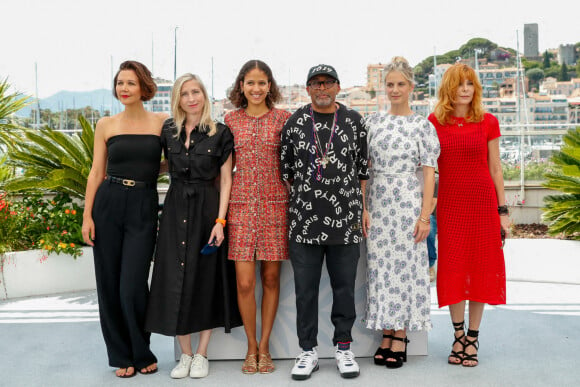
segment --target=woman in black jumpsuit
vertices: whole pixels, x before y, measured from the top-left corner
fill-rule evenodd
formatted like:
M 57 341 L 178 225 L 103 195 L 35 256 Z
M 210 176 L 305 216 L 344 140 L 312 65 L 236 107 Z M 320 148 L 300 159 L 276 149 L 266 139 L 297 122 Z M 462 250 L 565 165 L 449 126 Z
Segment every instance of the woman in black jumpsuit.
M 233 327 L 242 325 L 237 306 L 235 274 L 233 263 L 227 260 L 227 243 L 223 243 L 225 222 L 232 180 L 232 162 L 233 136 L 227 126 L 211 121 L 211 104 L 201 80 L 196 75 L 186 74 L 176 80 L 172 96 L 173 118 L 166 121 L 162 128 L 161 141 L 164 153 L 168 161 L 171 183 L 166 196 L 160 226 L 146 324 L 146 329 L 152 332 L 177 337 L 182 351 L 181 361 L 170 374 L 174 378 L 192 377 L 199 378 L 207 376 L 209 369 L 207 351 L 212 327 L 224 327 L 227 333 Z M 200 250 L 213 239 L 220 248 L 211 255 L 201 255 Z M 200 339 L 196 354 L 192 351 L 191 334 L 195 332 L 200 332 Z M 218 180 L 220 189 L 215 188 Z
M 95 131 L 93 162 L 87 183 L 82 231 L 85 242 L 93 246 L 100 320 L 109 360 L 109 365 L 118 368 L 115 375 L 125 378 L 135 376 L 135 368 L 142 373 L 147 374 L 157 372 L 156 358 L 149 348 L 150 336 L 144 329 L 148 292 L 147 280 L 153 253 L 157 221 L 158 197 L 156 187 L 161 155 L 160 130 L 166 115 L 147 112 L 142 103 L 155 95 L 156 86 L 148 69 L 139 62 L 127 61 L 122 63 L 114 81 L 114 95 L 126 106 L 124 111 L 111 117 L 104 117 L 98 121 Z

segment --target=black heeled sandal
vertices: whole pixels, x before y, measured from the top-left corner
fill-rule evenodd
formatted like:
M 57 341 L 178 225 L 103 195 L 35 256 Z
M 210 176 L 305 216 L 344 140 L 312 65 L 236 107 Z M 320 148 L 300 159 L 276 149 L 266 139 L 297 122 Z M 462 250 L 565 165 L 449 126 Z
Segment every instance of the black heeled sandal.
M 451 353 L 448 357 L 448 364 L 455 365 L 461 365 L 464 358 L 464 350 L 465 344 L 461 340 L 465 337 L 465 333 L 463 333 L 458 337 L 454 335 L 454 341 L 452 345 L 452 349 Z M 464 331 L 464 321 L 458 323 L 452 322 L 455 332 Z M 462 346 L 462 350 L 458 351 L 454 351 L 453 348 L 457 342 Z M 460 360 L 456 362 L 451 361 L 451 358 Z
M 375 365 L 384 366 L 387 358 L 390 356 L 391 351 L 390 347 L 388 348 L 381 348 L 381 346 L 380 345 L 374 355 L 374 363 Z M 383 339 L 388 338 L 393 339 L 393 335 L 389 335 L 383 334 Z M 377 357 L 377 356 L 381 356 L 382 357 Z
M 411 342 L 406 338 L 408 337 L 401 338 L 393 336 L 392 340 L 402 341 L 405 343 L 405 347 L 404 351 L 395 351 L 397 352 L 391 350 L 388 358 L 386 359 L 385 364 L 387 368 L 399 368 L 403 366 L 403 363 L 407 361 L 407 343 Z M 387 359 L 395 359 L 394 361 Z
M 478 338 L 479 330 L 473 330 L 469 329 L 465 338 L 465 344 L 463 348 L 463 355 L 464 353 L 463 359 L 461 363 L 463 367 L 474 367 L 478 365 L 478 353 L 472 354 L 471 355 L 466 353 L 466 347 L 473 346 L 478 352 L 479 345 Z M 474 364 L 466 364 L 465 361 L 471 361 L 476 363 Z M 474 340 L 470 340 L 470 338 L 474 338 Z

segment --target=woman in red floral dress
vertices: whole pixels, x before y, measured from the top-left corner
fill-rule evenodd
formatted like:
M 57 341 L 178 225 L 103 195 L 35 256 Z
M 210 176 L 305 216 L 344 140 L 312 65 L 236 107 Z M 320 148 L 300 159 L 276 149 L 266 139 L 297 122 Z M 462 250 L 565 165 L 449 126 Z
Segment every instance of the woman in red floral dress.
M 288 193 L 281 179 L 279 163 L 281 129 L 291 113 L 273 108 L 281 96 L 270 69 L 263 61 L 251 60 L 242 66 L 228 99 L 239 109 L 226 115 L 225 122 L 234 135 L 234 157 L 235 171 L 229 209 L 229 259 L 236 261 L 236 271 L 239 309 L 242 317 L 249 347 L 241 371 L 247 374 L 274 372 L 274 367 L 269 350 L 269 340 L 279 302 L 281 260 L 287 260 L 287 211 Z M 263 292 L 261 310 L 262 326 L 259 345 L 256 334 L 255 261 L 261 261 L 261 280 Z
M 478 332 L 485 304 L 506 304 L 505 264 L 500 233 L 500 228 L 509 233 L 510 222 L 505 201 L 503 177 L 499 154 L 500 129 L 497 118 L 484 111 L 481 100 L 482 88 L 474 69 L 464 64 L 455 64 L 447 70 L 443 77 L 435 112 L 428 117 L 436 128 L 442 150 L 438 159 L 439 175 L 439 188 L 437 218 L 439 233 L 439 254 L 437 284 L 439 307 L 449 306 L 452 321 L 455 332 L 455 339 L 448 363 L 470 367 L 477 366 Z M 467 336 L 464 331 L 465 300 L 469 300 L 469 322 Z

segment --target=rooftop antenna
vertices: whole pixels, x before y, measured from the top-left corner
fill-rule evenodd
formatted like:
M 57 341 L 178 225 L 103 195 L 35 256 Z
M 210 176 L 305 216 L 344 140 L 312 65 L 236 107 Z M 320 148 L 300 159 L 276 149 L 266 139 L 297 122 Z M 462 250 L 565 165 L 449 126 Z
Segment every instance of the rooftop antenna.
M 115 85 L 113 85 L 114 80 L 113 71 L 113 58 L 111 54 L 110 59 L 110 74 L 111 76 L 110 80 L 110 84 L 114 86 L 113 87 L 114 89 Z M 115 114 L 113 110 L 113 106 L 114 102 L 113 98 L 113 94 L 112 92 L 110 97 L 111 99 L 110 110 L 110 114 L 111 116 Z

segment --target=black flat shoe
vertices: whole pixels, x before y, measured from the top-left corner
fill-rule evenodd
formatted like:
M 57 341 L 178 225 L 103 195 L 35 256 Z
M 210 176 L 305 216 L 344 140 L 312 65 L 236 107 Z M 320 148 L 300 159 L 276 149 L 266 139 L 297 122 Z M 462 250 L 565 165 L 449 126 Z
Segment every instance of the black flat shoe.
M 125 369 L 125 374 L 123 375 L 118 375 L 115 371 L 115 376 L 119 378 L 131 378 L 135 376 L 137 372 L 136 371 L 134 367 L 130 366 L 125 368 L 120 368 L 117 370 Z M 133 368 L 133 373 L 131 374 L 127 374 L 128 367 L 129 368 Z
M 390 357 L 390 352 L 391 354 L 390 348 L 383 348 L 379 346 L 376 351 L 374 355 L 374 363 L 375 365 L 384 366 L 387 358 Z M 383 334 L 383 339 L 388 338 L 393 339 L 393 335 L 389 335 Z M 379 357 L 376 356 L 381 356 Z
M 393 369 L 402 367 L 403 363 L 407 361 L 407 344 L 409 341 L 407 337 L 401 338 L 397 337 L 393 337 L 392 340 L 402 341 L 405 343 L 405 347 L 404 351 L 390 351 L 390 355 L 386 359 L 385 364 L 387 368 L 391 368 Z M 393 359 L 395 360 L 388 360 Z
M 146 366 L 145 368 L 144 366 L 145 371 L 143 371 L 140 369 L 138 369 L 138 372 L 143 375 L 149 375 L 154 374 L 158 372 L 158 367 L 152 370 L 147 370 Z

